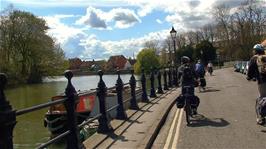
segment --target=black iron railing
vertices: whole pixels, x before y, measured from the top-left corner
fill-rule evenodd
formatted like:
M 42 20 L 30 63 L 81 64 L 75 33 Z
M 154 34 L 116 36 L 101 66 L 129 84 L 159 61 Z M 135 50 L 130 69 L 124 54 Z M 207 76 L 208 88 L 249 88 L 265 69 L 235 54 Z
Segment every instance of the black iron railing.
M 86 125 L 94 121 L 94 120 L 98 120 L 99 124 L 97 131 L 99 133 L 107 133 L 113 131 L 112 127 L 109 120 L 107 118 L 107 113 L 113 110 L 116 110 L 116 119 L 124 120 L 128 118 L 124 108 L 125 103 L 129 102 L 129 109 L 139 110 L 136 97 L 141 95 L 141 102 L 150 102 L 146 91 L 150 92 L 150 97 L 156 97 L 155 87 L 154 83 L 156 80 L 155 76 L 154 69 L 151 69 L 150 80 L 150 88 L 151 89 L 147 90 L 146 85 L 147 85 L 144 70 L 142 70 L 141 79 L 136 81 L 134 74 L 134 70 L 131 70 L 131 75 L 129 83 L 123 83 L 120 77 L 120 71 L 117 70 L 118 78 L 114 87 L 107 88 L 102 78 L 104 73 L 101 71 L 98 72 L 100 79 L 96 90 L 88 92 L 77 92 L 72 84 L 71 80 L 74 74 L 70 71 L 65 71 L 65 76 L 68 81 L 67 86 L 65 90 L 65 94 L 63 98 L 20 110 L 15 111 L 9 103 L 4 93 L 4 89 L 7 83 L 7 77 L 4 73 L 0 73 L 0 137 L 0 149 L 13 149 L 13 130 L 17 122 L 15 117 L 21 115 L 35 111 L 52 106 L 59 104 L 64 104 L 66 111 L 67 120 L 67 124 L 68 130 L 55 137 L 47 142 L 44 143 L 36 148 L 42 149 L 66 137 L 66 143 L 67 149 L 78 149 L 85 148 L 80 140 L 78 133 L 81 128 Z M 89 119 L 78 125 L 77 122 L 76 105 L 79 101 L 79 96 L 86 95 L 90 94 L 96 94 L 98 98 L 99 102 L 99 108 L 100 112 L 93 117 Z M 173 86 L 173 77 L 174 73 L 171 73 L 171 69 L 164 68 L 162 72 L 163 72 L 164 90 L 169 90 L 169 88 Z M 106 96 L 108 90 L 113 90 L 116 89 L 117 99 L 117 105 L 113 106 L 106 110 Z M 160 94 L 164 93 L 162 89 L 161 80 L 161 70 L 157 70 L 157 93 Z M 123 99 L 123 91 L 125 86 L 130 86 L 130 99 Z M 141 81 L 141 92 L 136 95 L 136 83 Z

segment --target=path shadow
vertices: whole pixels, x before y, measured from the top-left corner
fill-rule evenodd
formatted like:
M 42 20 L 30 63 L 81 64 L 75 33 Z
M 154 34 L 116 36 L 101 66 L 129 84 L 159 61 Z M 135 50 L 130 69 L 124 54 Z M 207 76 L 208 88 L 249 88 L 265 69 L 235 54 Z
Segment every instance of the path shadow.
M 137 111 L 142 112 L 144 113 L 147 112 L 154 112 L 148 109 L 149 110 L 145 110 L 141 109 Z
M 217 92 L 222 90 L 216 89 L 204 89 L 206 90 L 199 92 L 202 93 L 213 92 Z
M 211 118 L 213 119 L 208 118 L 203 115 L 197 114 L 199 115 L 194 116 L 194 117 L 191 121 L 192 123 L 188 126 L 191 127 L 201 127 L 205 126 L 220 127 L 224 127 L 229 125 L 230 123 L 222 118 Z
M 136 120 L 127 119 L 126 121 L 130 123 L 134 123 L 141 124 L 144 122 L 138 122 L 140 121 Z
M 266 130 L 261 130 L 261 132 L 266 133 Z
M 109 137 L 116 141 L 119 140 L 123 141 L 124 142 L 128 141 L 129 140 L 125 139 L 125 137 L 121 135 L 118 135 L 113 132 L 111 132 L 107 134 Z

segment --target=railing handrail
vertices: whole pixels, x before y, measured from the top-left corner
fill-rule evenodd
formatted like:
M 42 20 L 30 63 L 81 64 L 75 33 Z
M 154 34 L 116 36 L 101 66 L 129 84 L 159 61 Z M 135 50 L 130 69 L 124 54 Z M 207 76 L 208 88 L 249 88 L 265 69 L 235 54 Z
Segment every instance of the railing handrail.
M 64 98 L 55 100 L 53 101 L 49 101 L 45 103 L 39 104 L 29 107 L 21 109 L 16 111 L 16 115 L 18 116 L 32 112 L 43 109 L 44 108 L 55 105 L 60 104 L 66 101 L 67 99 L 65 96 Z M 92 89 L 87 92 L 84 92 L 78 93 L 78 96 L 82 96 L 89 95 L 97 92 L 93 90 L 97 90 L 96 89 Z M 116 86 L 112 86 L 112 87 L 107 88 L 107 90 L 112 90 L 116 88 Z M 125 83 L 124 85 L 129 85 L 129 83 Z
M 121 90 L 118 89 L 123 86 L 122 90 L 126 89 L 126 85 L 131 87 L 131 95 L 132 97 L 125 99 L 121 99 L 124 101 L 119 102 L 119 98 L 118 100 L 118 104 L 108 108 L 105 112 L 109 112 L 115 109 L 123 108 L 123 104 L 130 101 L 132 105 L 133 104 L 136 97 L 136 95 L 138 96 L 142 94 L 142 99 L 143 97 L 143 88 L 141 93 L 136 94 L 134 90 L 132 93 L 132 87 L 135 91 L 136 83 L 137 82 L 141 82 L 142 84 L 142 88 L 145 87 L 145 92 L 147 91 L 144 71 L 142 71 L 142 77 L 144 76 L 144 80 L 141 78 L 140 80 L 136 80 L 134 77 L 134 71 L 130 71 L 132 75 L 130 81 L 127 83 L 123 83 L 121 87 L 121 81 L 119 82 L 120 77 L 120 73 L 118 70 L 118 79 L 116 85 L 108 88 L 105 85 L 102 79 L 102 77 L 103 73 L 99 73 L 100 77 L 100 82 L 98 83 L 102 82 L 104 84 L 98 84 L 98 88 L 89 90 L 87 91 L 80 91 L 76 92 L 75 89 L 71 83 L 71 79 L 73 76 L 72 72 L 69 71 L 65 73 L 65 75 L 68 80 L 68 88 L 67 86 L 68 91 L 72 91 L 72 93 L 66 91 L 64 96 L 60 99 L 54 100 L 55 101 L 50 101 L 30 107 L 15 111 L 15 117 L 18 116 L 46 108 L 55 105 L 64 103 L 65 105 L 68 99 L 68 98 L 72 98 L 74 100 L 80 100 L 80 98 L 70 97 L 73 95 L 77 97 L 82 96 L 93 94 L 97 94 L 99 97 L 98 93 L 101 88 L 103 92 L 116 89 L 116 91 L 117 95 L 121 94 Z M 52 139 L 40 145 L 38 148 L 44 148 L 56 142 L 72 133 L 73 129 L 68 129 L 68 130 L 59 135 Z M 100 109 L 100 113 L 91 118 L 87 119 L 87 120 L 80 124 L 75 124 L 77 129 L 78 130 L 79 130 L 84 126 L 89 123 L 93 122 L 93 121 L 102 117 L 102 116 L 105 116 L 102 114 Z M 3 86 L 1 86 L 1 83 L 5 85 L 5 80 L 3 80 L 3 76 L 4 75 L 0 74 L 0 87 L 0 94 L 0 103 L 2 99 L 6 100 L 5 99 L 4 93 L 2 93 L 1 92 L 3 92 Z M 154 82 L 156 79 L 154 76 L 153 69 L 150 76 L 149 74 L 146 80 L 151 79 L 152 83 L 151 89 L 147 89 L 150 91 L 153 90 L 154 94 L 155 87 Z M 131 108 L 135 109 L 138 109 L 138 106 L 134 105 L 136 106 Z M 68 111 L 70 107 L 66 107 L 66 104 L 65 106 L 66 110 Z M 161 79 L 159 76 L 158 80 Z M 155 85 L 160 85 L 160 83 Z M 118 113 L 122 111 L 117 111 Z M 100 97 L 106 98 L 103 96 Z M 143 87 L 143 83 L 145 83 L 144 85 Z M 134 98 L 133 96 L 132 94 L 134 94 Z M 78 146 L 74 146 L 75 148 Z M 147 96 L 147 92 L 146 95 L 144 96 Z M 143 101 L 146 102 L 148 101 Z M 73 138 L 73 133 L 72 136 Z

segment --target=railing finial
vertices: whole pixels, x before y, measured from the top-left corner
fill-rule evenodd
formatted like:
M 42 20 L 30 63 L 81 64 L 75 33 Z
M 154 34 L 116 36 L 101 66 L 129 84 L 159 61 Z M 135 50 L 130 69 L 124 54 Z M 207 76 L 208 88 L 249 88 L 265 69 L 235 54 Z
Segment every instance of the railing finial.
M 70 70 L 66 70 L 64 74 L 65 74 L 65 77 L 69 80 L 71 80 L 73 76 L 73 74 Z

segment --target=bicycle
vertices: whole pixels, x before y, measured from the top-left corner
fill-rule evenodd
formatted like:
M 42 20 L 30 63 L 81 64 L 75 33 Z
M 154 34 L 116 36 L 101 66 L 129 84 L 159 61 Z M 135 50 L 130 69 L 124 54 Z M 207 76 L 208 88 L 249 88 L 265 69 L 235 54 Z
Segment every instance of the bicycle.
M 193 116 L 192 111 L 191 104 L 190 100 L 192 96 L 193 98 L 193 95 L 189 94 L 189 89 L 192 87 L 190 86 L 183 86 L 183 88 L 185 91 L 184 96 L 183 94 L 185 102 L 184 109 L 184 110 L 186 114 L 186 119 L 187 125 L 190 125 L 191 121 L 190 123 L 190 117 L 191 117 Z

